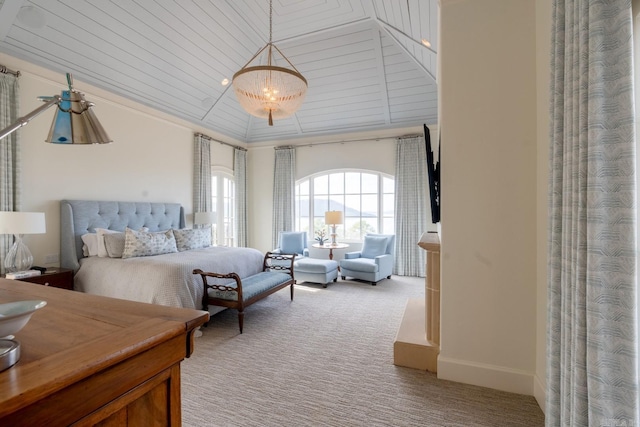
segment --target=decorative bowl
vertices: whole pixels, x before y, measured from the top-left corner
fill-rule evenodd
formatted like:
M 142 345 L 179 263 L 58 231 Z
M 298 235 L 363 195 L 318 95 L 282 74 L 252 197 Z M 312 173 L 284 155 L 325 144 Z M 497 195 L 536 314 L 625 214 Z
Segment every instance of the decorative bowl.
M 15 334 L 25 326 L 35 311 L 45 306 L 47 301 L 31 300 L 27 300 L 1 304 L 0 305 L 0 338 Z

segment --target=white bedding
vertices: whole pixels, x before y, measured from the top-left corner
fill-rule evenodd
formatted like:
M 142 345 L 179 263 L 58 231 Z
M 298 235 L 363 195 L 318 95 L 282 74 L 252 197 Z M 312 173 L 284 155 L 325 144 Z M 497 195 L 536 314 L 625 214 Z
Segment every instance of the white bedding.
M 192 274 L 193 269 L 198 268 L 207 271 L 222 273 L 234 272 L 244 278 L 262 271 L 263 255 L 260 251 L 251 248 L 211 247 L 161 255 L 122 259 L 95 256 L 81 259 L 79 269 L 75 276 L 75 289 L 82 292 L 116 298 L 163 305 L 198 309 L 202 308 L 203 286 L 201 276 Z

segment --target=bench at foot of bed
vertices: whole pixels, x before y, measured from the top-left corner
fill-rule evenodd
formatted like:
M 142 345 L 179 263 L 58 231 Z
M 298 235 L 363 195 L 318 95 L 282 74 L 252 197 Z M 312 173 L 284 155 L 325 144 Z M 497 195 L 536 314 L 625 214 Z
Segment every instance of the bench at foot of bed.
M 295 255 L 279 254 L 267 252 L 263 261 L 263 271 L 254 275 L 242 279 L 234 272 L 229 273 L 205 272 L 199 269 L 193 270 L 193 274 L 200 274 L 202 278 L 204 289 L 202 302 L 203 310 L 208 310 L 208 305 L 213 305 L 238 309 L 239 328 L 241 334 L 243 330 L 244 309 L 263 298 L 290 285 L 291 300 L 293 300 L 295 282 L 293 268 Z M 236 283 L 212 283 L 208 283 L 208 278 L 223 279 L 233 279 Z

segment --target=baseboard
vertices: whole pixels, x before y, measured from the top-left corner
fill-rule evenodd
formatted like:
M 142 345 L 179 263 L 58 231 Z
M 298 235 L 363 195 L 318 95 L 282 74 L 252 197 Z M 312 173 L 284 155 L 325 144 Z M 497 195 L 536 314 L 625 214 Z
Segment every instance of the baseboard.
M 538 375 L 534 375 L 534 396 L 536 400 L 542 411 L 546 414 L 546 388 Z
M 499 366 L 455 359 L 448 358 L 440 356 L 438 359 L 438 378 L 441 379 L 476 385 L 509 392 L 528 395 L 533 395 L 533 384 L 534 382 L 533 373 L 515 369 L 501 367 Z

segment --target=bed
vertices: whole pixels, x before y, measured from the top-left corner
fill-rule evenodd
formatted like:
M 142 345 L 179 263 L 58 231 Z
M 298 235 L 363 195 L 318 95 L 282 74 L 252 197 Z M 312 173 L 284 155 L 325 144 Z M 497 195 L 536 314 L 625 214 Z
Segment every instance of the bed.
M 60 253 L 61 267 L 75 270 L 74 287 L 77 291 L 104 296 L 163 305 L 198 309 L 202 309 L 203 284 L 200 276 L 192 274 L 194 269 L 219 272 L 236 272 L 242 279 L 262 271 L 263 255 L 260 251 L 250 248 L 216 247 L 199 248 L 157 255 L 122 258 L 106 256 L 86 256 L 86 244 L 81 236 L 95 233 L 97 229 L 124 232 L 126 228 L 151 232 L 185 229 L 184 208 L 176 203 L 123 202 L 76 200 L 61 200 L 60 205 Z

